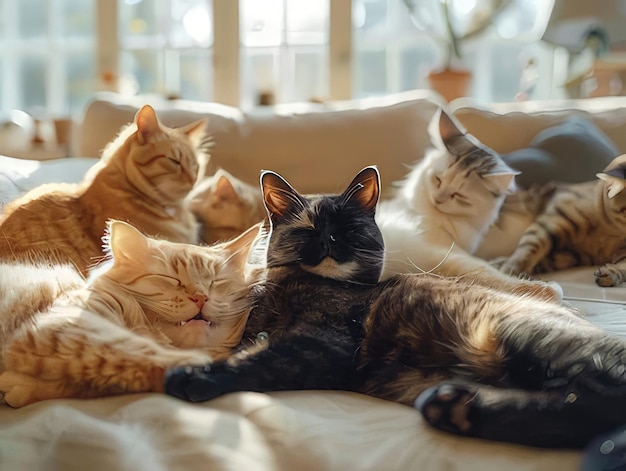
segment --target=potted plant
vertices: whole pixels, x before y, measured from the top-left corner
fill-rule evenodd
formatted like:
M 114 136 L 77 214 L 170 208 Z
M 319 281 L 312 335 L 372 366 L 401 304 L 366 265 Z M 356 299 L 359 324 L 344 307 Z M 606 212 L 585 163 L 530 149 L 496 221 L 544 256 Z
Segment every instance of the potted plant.
M 495 17 L 512 0 L 495 0 L 476 6 L 466 27 L 461 31 L 454 24 L 453 0 L 431 0 L 427 3 L 423 0 L 403 0 L 409 11 L 411 20 L 419 29 L 430 32 L 433 38 L 440 40 L 444 47 L 442 64 L 439 68 L 431 70 L 427 78 L 432 88 L 449 101 L 467 94 L 467 90 L 471 82 L 472 72 L 463 66 L 462 55 L 462 43 L 482 33 L 492 22 Z M 428 7 L 432 10 L 426 14 Z

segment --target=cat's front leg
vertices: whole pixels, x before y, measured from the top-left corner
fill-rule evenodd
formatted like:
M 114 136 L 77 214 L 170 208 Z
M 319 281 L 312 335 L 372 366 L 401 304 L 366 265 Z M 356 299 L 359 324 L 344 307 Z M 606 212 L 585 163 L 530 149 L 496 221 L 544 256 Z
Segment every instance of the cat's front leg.
M 612 287 L 619 286 L 625 282 L 626 282 L 626 248 L 622 248 L 613 256 L 612 263 L 608 263 L 598 268 L 594 273 L 596 284 L 603 287 Z
M 354 347 L 345 350 L 338 346 L 330 346 L 318 338 L 307 336 L 296 336 L 289 339 L 289 343 L 271 343 L 254 352 L 243 352 L 226 360 L 203 366 L 184 366 L 171 369 L 166 372 L 163 389 L 165 393 L 192 402 L 202 402 L 230 392 L 245 391 L 265 392 L 286 390 L 325 389 L 353 390 L 356 386 L 355 381 L 356 361 L 354 357 Z
M 540 261 L 544 259 L 549 254 L 552 249 L 552 245 L 551 236 L 546 227 L 538 221 L 530 226 L 522 236 L 515 251 L 511 254 L 505 262 L 500 265 L 500 271 L 507 274 L 516 276 L 523 275 L 532 275 Z

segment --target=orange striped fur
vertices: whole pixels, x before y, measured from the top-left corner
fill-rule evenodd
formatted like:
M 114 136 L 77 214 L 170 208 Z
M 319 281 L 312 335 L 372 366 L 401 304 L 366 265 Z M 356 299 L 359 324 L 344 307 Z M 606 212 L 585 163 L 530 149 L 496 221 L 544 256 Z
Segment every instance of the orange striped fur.
M 168 128 L 160 124 L 153 109 L 147 105 L 137 112 L 134 123 L 128 126 L 105 148 L 101 161 L 94 166 L 79 184 L 49 184 L 37 188 L 7 205 L 0 219 L 0 259 L 17 261 L 71 263 L 86 275 L 89 268 L 102 258 L 102 238 L 107 220 L 114 219 L 130 222 L 144 233 L 171 241 L 193 243 L 198 242 L 196 221 L 184 200 L 196 182 L 202 160 L 206 121 L 202 120 L 179 129 Z

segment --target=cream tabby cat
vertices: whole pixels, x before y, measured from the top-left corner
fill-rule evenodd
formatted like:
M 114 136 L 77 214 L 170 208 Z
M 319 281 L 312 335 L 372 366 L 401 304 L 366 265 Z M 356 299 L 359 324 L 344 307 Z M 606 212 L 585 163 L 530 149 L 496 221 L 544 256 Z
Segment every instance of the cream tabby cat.
M 465 276 L 487 286 L 500 288 L 511 292 L 533 294 L 549 300 L 560 300 L 562 293 L 559 287 L 533 280 L 524 280 L 504 275 L 485 261 L 472 256 L 489 227 L 496 219 L 505 197 L 514 187 L 515 172 L 505 164 L 497 153 L 481 144 L 472 136 L 461 131 L 443 110 L 434 119 L 429 129 L 434 143 L 438 143 L 437 148 L 428 153 L 411 171 L 402 183 L 393 199 L 382 202 L 376 216 L 385 244 L 385 260 L 382 281 L 397 273 L 430 272 L 446 276 Z
M 201 226 L 201 240 L 208 245 L 221 240 L 229 240 L 266 217 L 266 213 L 258 186 L 251 185 L 233 176 L 223 169 L 218 169 L 215 174 L 200 181 L 190 193 L 190 208 L 200 222 Z
M 104 149 L 102 158 L 78 184 L 49 184 L 36 188 L 6 206 L 0 218 L 0 259 L 19 261 L 48 261 L 74 264 L 83 274 L 102 257 L 102 238 L 108 218 L 128 221 L 145 233 L 172 241 L 194 243 L 198 241 L 196 221 L 184 200 L 196 182 L 200 166 L 199 159 L 206 159 L 203 148 L 205 136 L 206 121 L 202 120 L 178 129 L 169 128 L 160 124 L 154 110 L 147 104 L 137 112 L 134 123 L 128 126 Z
M 0 263 L 0 391 L 9 405 L 16 407 L 51 398 L 87 398 L 121 393 L 160 391 L 165 368 L 184 363 L 203 363 L 223 356 L 239 343 L 251 306 L 252 289 L 263 278 L 264 264 L 246 263 L 249 255 L 253 256 L 263 236 L 259 224 L 232 241 L 208 247 L 176 243 L 146 237 L 126 222 L 112 221 L 108 238 L 111 260 L 102 263 L 87 280 L 67 265 L 45 267 L 16 263 Z
M 620 285 L 626 281 L 626 193 L 624 189 L 626 185 L 626 155 L 621 155 L 612 161 L 603 171 L 597 175 L 600 180 L 574 184 L 550 184 L 550 191 L 545 191 L 546 199 L 545 208 L 523 234 L 516 249 L 508 258 L 500 260 L 502 272 L 516 274 L 531 274 L 582 266 L 600 265 L 595 274 L 595 280 L 598 285 L 607 287 Z

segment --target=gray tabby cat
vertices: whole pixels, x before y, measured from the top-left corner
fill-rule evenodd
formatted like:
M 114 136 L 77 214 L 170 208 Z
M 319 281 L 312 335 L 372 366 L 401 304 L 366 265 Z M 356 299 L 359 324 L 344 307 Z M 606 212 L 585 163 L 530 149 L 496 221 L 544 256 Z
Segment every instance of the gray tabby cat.
M 560 287 L 535 280 L 525 280 L 503 274 L 484 260 L 472 255 L 495 220 L 506 196 L 515 188 L 514 179 L 517 172 L 507 166 L 496 152 L 484 146 L 472 136 L 462 131 L 446 113 L 442 111 L 433 120 L 429 129 L 433 143 L 438 147 L 426 155 L 411 171 L 400 185 L 394 198 L 381 203 L 376 215 L 376 221 L 383 235 L 385 246 L 385 263 L 381 279 L 386 279 L 395 274 L 413 272 L 430 272 L 444 276 L 465 277 L 490 287 L 497 287 L 511 292 L 534 295 L 550 300 L 560 300 L 562 295 Z
M 626 281 L 626 193 L 624 189 L 626 185 L 626 155 L 621 155 L 612 161 L 603 171 L 597 175 L 600 180 L 574 184 L 553 184 L 543 192 L 546 198 L 545 207 L 523 234 L 515 251 L 507 258 L 493 261 L 504 273 L 515 274 L 532 274 L 565 269 L 577 266 L 601 265 L 595 272 L 595 280 L 598 285 L 606 287 L 617 286 Z

